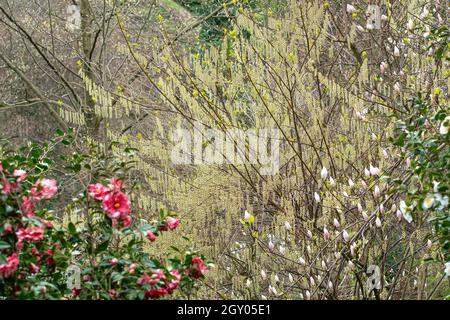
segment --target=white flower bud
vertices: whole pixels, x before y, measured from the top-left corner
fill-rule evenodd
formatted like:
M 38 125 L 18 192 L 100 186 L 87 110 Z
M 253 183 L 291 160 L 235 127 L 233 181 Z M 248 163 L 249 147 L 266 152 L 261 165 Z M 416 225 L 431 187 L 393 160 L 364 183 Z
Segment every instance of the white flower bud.
M 334 217 L 333 224 L 337 229 L 338 227 L 339 229 L 340 225 L 339 221 L 335 218 Z
M 377 135 L 376 137 L 375 133 L 371 133 L 371 137 L 372 141 L 376 141 L 377 139 Z
M 383 75 L 385 73 L 388 66 L 386 62 L 382 62 L 380 65 L 380 71 Z
M 326 227 L 324 227 L 323 232 L 325 240 L 328 240 L 330 238 L 330 234 Z
M 352 14 L 354 11 L 355 13 L 356 8 L 352 5 L 351 4 L 347 4 L 346 9 L 347 13 Z
M 364 220 L 367 221 L 369 220 L 369 217 L 366 212 L 363 212 L 362 215 Z
M 382 225 L 382 223 L 379 217 L 377 217 L 375 223 L 378 228 L 380 228 Z
M 402 212 L 399 210 L 397 210 L 396 213 L 397 218 L 400 222 L 402 220 L 403 216 Z
M 360 202 L 358 202 L 357 207 L 359 213 L 362 213 L 363 212 L 363 208 Z
M 379 197 L 381 193 L 379 187 L 377 186 L 375 186 L 374 191 L 374 197 L 377 198 Z
M 261 270 L 261 276 L 263 280 L 266 280 L 267 279 L 267 275 L 265 271 L 263 270 Z
M 350 188 L 353 188 L 354 187 L 354 183 L 352 179 L 350 178 L 349 177 L 348 183 Z
M 380 169 L 371 165 L 370 164 L 370 169 L 369 171 L 371 176 L 379 176 L 381 173 Z
M 305 296 L 306 300 L 310 300 L 311 296 L 311 294 L 309 290 L 308 289 L 305 293 Z
M 318 193 L 316 192 L 314 192 L 314 197 L 316 202 L 319 203 L 320 201 L 320 197 Z
M 365 181 L 363 180 L 361 180 L 361 184 L 364 189 L 368 188 L 367 187 L 367 185 Z
M 331 176 L 329 179 L 330 186 L 334 186 L 335 185 L 335 181 Z
M 347 243 L 350 239 L 349 235 L 345 229 L 342 234 L 343 238 Z
M 324 166 L 321 171 L 321 177 L 322 179 L 326 179 L 328 175 L 328 172 L 326 168 Z
M 291 230 L 292 227 L 291 226 L 289 222 L 287 220 L 285 223 L 285 228 L 287 231 Z

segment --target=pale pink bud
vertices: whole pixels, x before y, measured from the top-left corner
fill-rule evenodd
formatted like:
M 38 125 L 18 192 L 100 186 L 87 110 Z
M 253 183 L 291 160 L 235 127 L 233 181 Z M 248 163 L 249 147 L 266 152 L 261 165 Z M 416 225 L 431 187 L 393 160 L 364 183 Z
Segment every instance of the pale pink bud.
M 330 234 L 326 227 L 324 227 L 323 232 L 325 240 L 328 240 L 330 238 Z
M 379 197 L 381 193 L 379 187 L 377 186 L 375 186 L 374 191 L 374 197 L 377 198 Z
M 351 239 L 350 238 L 348 232 L 345 230 L 344 230 L 342 235 L 344 240 L 347 242 Z
M 357 207 L 359 213 L 362 213 L 363 212 L 363 208 L 361 204 L 361 203 L 358 202 Z
M 319 203 L 320 201 L 320 197 L 318 193 L 316 192 L 314 192 L 314 197 L 316 202 Z
M 324 166 L 321 171 L 321 177 L 322 179 L 326 179 L 328 175 L 328 172 L 326 168 Z
M 354 184 L 353 180 L 350 178 L 349 177 L 348 183 L 350 188 L 353 188 Z
M 375 223 L 378 228 L 380 228 L 382 225 L 382 223 L 379 217 L 377 217 Z
M 339 229 L 340 225 L 339 221 L 335 218 L 334 217 L 333 224 L 337 229 L 338 227 Z

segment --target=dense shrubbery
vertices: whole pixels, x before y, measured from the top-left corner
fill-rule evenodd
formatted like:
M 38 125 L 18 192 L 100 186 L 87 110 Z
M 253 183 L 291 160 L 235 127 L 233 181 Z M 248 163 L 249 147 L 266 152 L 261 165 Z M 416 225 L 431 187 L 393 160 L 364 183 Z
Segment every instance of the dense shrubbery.
M 62 156 L 64 166 L 77 174 L 83 170 L 90 178 L 88 182 L 81 180 L 82 190 L 64 209 L 56 202 L 58 191 L 67 187 L 58 185 L 56 179 L 49 179 L 48 176 L 57 173 L 52 170 L 54 163 L 47 155 L 61 143 L 71 145 L 70 136 L 59 132 L 61 137 L 48 144 L 32 144 L 15 153 L 2 150 L 0 170 L 0 297 L 18 299 L 41 298 L 122 299 L 138 299 L 161 298 L 171 294 L 178 289 L 187 296 L 194 288 L 196 279 L 202 278 L 207 269 L 204 257 L 192 251 L 182 252 L 175 248 L 178 254 L 164 257 L 153 257 L 144 250 L 145 243 L 156 241 L 160 233 L 175 230 L 181 221 L 162 209 L 157 219 L 148 223 L 135 217 L 126 179 L 131 163 L 120 160 L 113 152 L 107 157 L 102 157 L 92 149 L 90 153 L 75 153 L 70 157 Z M 74 223 L 72 218 L 61 220 L 63 210 L 82 218 Z M 107 178 L 108 172 L 114 173 L 121 178 Z M 125 149 L 125 156 L 132 157 L 133 150 Z M 58 211 L 50 210 L 53 206 L 58 207 Z M 76 273 L 70 276 L 69 271 Z

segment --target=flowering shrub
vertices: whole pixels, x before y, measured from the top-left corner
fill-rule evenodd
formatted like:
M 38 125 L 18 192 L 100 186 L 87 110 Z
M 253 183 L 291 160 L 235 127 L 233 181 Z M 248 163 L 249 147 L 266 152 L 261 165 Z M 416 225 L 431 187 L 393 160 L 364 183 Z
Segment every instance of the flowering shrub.
M 78 217 L 78 221 L 66 221 L 50 209 L 53 205 L 57 206 L 58 186 L 56 180 L 43 177 L 51 172 L 52 161 L 45 156 L 61 142 L 70 144 L 70 135 L 60 134 L 61 138 L 48 145 L 33 145 L 18 152 L 7 152 L 0 149 L 2 155 L 0 172 L 0 297 L 17 299 L 38 298 L 126 299 L 149 299 L 160 298 L 173 294 L 177 289 L 183 294 L 190 294 L 199 278 L 203 277 L 207 269 L 204 257 L 191 250 L 183 253 L 176 247 L 177 255 L 152 256 L 144 250 L 146 243 L 155 241 L 161 233 L 176 230 L 181 220 L 161 209 L 158 218 L 150 223 L 134 218 L 132 202 L 126 191 L 125 180 L 120 178 L 94 178 L 100 172 L 106 174 L 109 169 L 123 176 L 131 168 L 119 167 L 125 163 L 114 156 L 101 156 L 91 149 L 90 153 L 61 158 L 70 164 L 66 166 L 76 174 L 86 167 L 93 182 L 84 185 L 76 198 L 65 206 L 64 211 L 69 211 Z M 69 275 L 67 270 L 79 270 L 76 274 Z M 129 149 L 125 154 L 132 155 Z
M 450 188 L 450 175 L 448 171 L 450 167 L 449 131 L 450 123 L 450 106 L 448 102 L 448 95 L 437 86 L 428 94 L 420 92 L 410 100 L 411 112 L 406 119 L 397 121 L 397 134 L 394 142 L 396 146 L 400 147 L 404 157 L 407 159 L 406 178 L 396 180 L 400 191 L 406 193 L 406 199 L 400 203 L 400 211 L 411 221 L 415 220 L 417 223 L 434 222 L 434 231 L 439 241 L 442 250 L 442 256 L 437 259 L 447 261 L 446 266 L 450 265 L 450 240 L 449 236 L 450 228 L 449 204 Z M 450 61 L 447 53 L 450 47 L 450 32 L 447 26 L 432 30 L 429 38 L 432 43 L 429 48 L 433 51 L 437 66 Z M 449 271 L 447 266 L 445 274 L 450 275 Z
M 407 178 L 398 181 L 401 190 L 407 194 L 406 200 L 401 202 L 400 209 L 405 216 L 410 220 L 421 222 L 431 219 L 435 221 L 435 230 L 439 238 L 444 257 L 448 261 L 450 257 L 449 253 L 450 247 L 449 237 L 450 223 L 448 212 L 450 186 L 448 169 L 450 165 L 449 140 L 448 128 L 450 124 L 450 119 L 448 107 L 436 105 L 425 99 L 420 94 L 412 100 L 413 115 L 405 121 L 398 121 L 398 136 L 395 143 L 401 147 L 407 159 Z

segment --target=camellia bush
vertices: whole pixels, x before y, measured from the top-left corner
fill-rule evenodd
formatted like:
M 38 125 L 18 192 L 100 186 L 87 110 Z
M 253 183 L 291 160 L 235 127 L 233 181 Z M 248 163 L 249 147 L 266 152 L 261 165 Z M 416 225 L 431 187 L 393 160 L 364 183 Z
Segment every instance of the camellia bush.
M 60 156 L 64 167 L 80 178 L 81 192 L 65 205 L 60 202 L 59 195 L 70 191 L 49 176 L 56 173 L 51 169 L 56 164 L 47 156 L 62 145 L 72 145 L 71 131 L 67 134 L 59 132 L 60 137 L 47 144 L 31 144 L 15 153 L 1 148 L 0 184 L 0 299 L 28 299 L 32 298 L 55 299 L 67 298 L 96 299 L 152 299 L 170 296 L 177 290 L 188 296 L 195 288 L 197 279 L 202 278 L 207 270 L 205 258 L 192 250 L 182 252 L 174 247 L 176 254 L 150 255 L 146 249 L 148 245 L 157 240 L 160 233 L 174 231 L 181 221 L 173 215 L 164 210 L 151 222 L 136 218 L 126 179 L 131 169 L 132 161 L 124 162 L 110 150 L 108 156 L 103 157 L 92 148 L 88 153 L 77 152 L 70 156 Z M 121 178 L 104 176 L 109 170 L 116 173 Z M 134 151 L 127 149 L 122 155 L 131 158 Z M 60 212 L 71 213 L 69 219 Z M 78 217 L 76 222 L 73 216 Z

